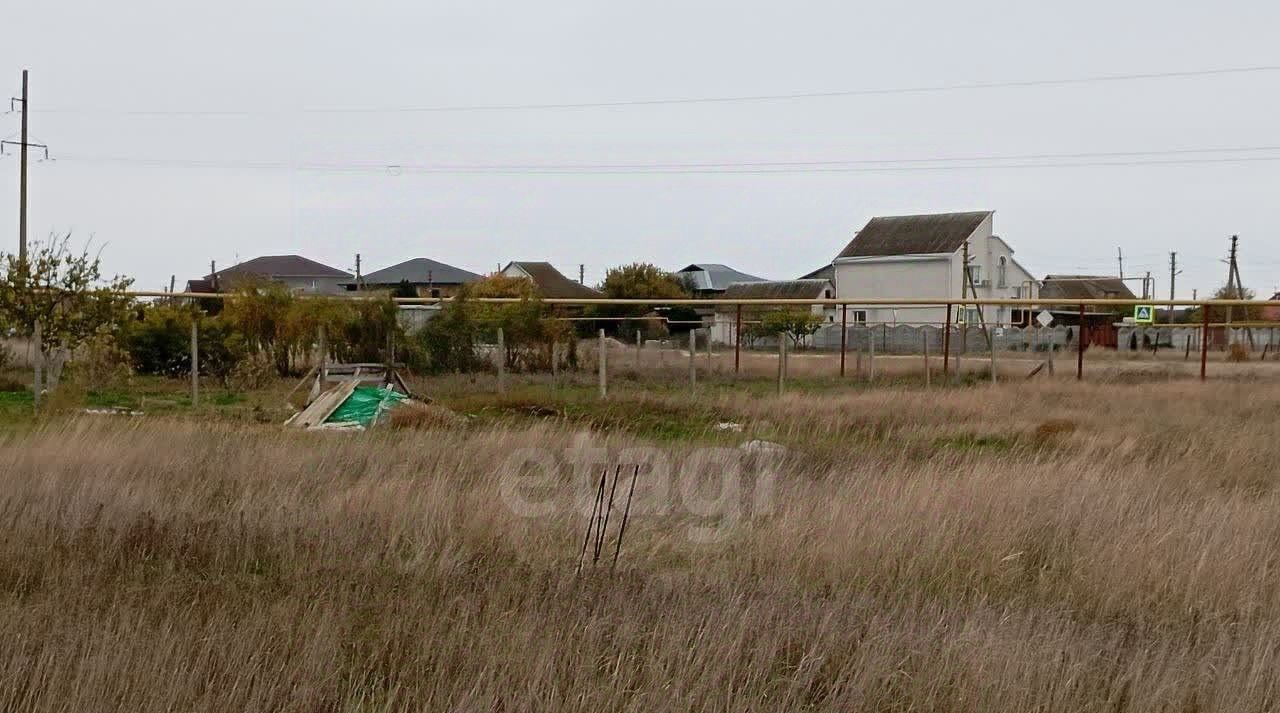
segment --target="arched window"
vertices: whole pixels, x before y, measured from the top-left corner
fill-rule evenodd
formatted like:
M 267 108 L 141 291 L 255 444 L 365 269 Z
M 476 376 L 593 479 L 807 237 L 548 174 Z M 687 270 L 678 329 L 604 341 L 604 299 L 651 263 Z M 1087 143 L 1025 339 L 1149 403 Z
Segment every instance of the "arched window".
M 1007 287 L 1007 257 L 1001 256 L 999 260 L 998 275 L 998 287 L 1003 288 Z

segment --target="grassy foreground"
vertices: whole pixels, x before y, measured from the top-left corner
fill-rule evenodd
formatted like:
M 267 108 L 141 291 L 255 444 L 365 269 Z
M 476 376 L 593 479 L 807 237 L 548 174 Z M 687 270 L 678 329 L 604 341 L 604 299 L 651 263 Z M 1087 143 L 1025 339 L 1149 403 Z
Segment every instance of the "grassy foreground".
M 946 390 L 889 388 L 775 398 L 735 392 L 621 394 L 607 407 L 591 407 L 586 396 L 531 388 L 499 399 L 449 395 L 470 418 L 450 425 L 426 420 L 366 435 L 289 433 L 275 426 L 160 417 L 59 419 L 0 436 L 0 711 L 788 710 L 1077 711 L 1263 711 L 1276 709 L 1280 663 L 1280 387 L 1258 382 L 1128 384 L 1026 384 Z M 615 509 L 600 564 L 575 575 L 600 468 L 643 466 L 618 568 L 609 572 L 619 516 Z M 785 445 L 784 456 L 745 455 L 737 446 L 759 437 Z

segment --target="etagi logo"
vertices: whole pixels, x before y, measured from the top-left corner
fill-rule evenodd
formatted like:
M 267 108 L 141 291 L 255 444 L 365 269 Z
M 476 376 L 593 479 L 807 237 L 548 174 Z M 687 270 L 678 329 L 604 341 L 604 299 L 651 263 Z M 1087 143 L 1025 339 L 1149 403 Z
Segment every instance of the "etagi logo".
M 516 515 L 527 518 L 550 517 L 572 512 L 587 518 L 598 512 L 603 480 L 610 482 L 609 500 L 621 488 L 626 494 L 632 518 L 676 518 L 685 528 L 690 542 L 711 543 L 722 541 L 744 518 L 771 516 L 774 507 L 776 476 L 783 454 L 778 451 L 754 452 L 728 448 L 701 448 L 679 453 L 652 447 L 625 448 L 612 453 L 606 448 L 574 447 L 559 451 L 541 448 L 524 448 L 513 451 L 503 464 L 500 480 L 500 500 Z M 635 485 L 633 497 L 630 482 L 634 477 Z

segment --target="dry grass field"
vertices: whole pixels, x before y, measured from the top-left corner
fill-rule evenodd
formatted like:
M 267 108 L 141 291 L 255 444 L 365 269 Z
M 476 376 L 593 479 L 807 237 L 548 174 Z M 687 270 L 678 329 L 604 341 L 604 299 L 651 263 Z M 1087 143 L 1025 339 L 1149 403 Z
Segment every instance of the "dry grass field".
M 1269 711 L 1280 705 L 1280 383 L 1244 378 L 1200 384 L 1189 380 L 1148 383 L 1051 381 L 930 390 L 901 386 L 774 398 L 744 390 L 619 392 L 607 405 L 590 405 L 589 391 L 522 385 L 504 396 L 468 395 L 466 382 L 436 384 L 442 400 L 468 416 L 460 423 L 405 419 L 397 429 L 358 435 L 284 432 L 280 427 L 171 417 L 51 419 L 39 427 L 0 433 L 0 711 L 793 711 Z M 576 574 L 599 470 L 641 463 L 635 502 L 616 570 L 611 569 L 625 475 L 600 563 Z M 757 437 L 784 445 L 785 455 L 746 453 L 740 445 Z

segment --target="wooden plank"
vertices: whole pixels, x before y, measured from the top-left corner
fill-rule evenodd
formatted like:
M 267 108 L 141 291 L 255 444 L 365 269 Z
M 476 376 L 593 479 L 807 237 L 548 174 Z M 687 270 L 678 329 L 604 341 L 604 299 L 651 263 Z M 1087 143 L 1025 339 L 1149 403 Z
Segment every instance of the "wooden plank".
M 324 423 L 330 415 L 350 397 L 358 385 L 357 381 L 348 381 L 324 393 L 302 412 L 289 421 L 291 425 L 301 428 L 307 428 Z

